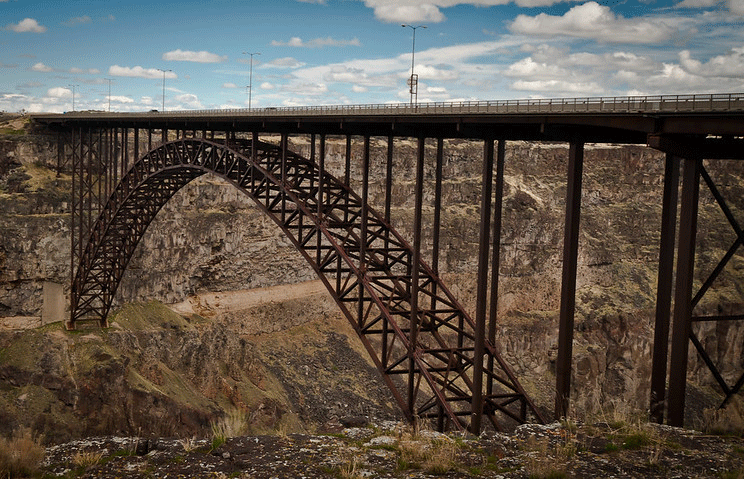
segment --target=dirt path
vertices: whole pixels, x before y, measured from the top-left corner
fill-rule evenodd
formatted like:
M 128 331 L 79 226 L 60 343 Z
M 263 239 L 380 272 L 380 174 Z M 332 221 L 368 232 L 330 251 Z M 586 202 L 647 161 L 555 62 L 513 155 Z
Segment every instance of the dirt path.
M 209 318 L 222 314 L 245 310 L 263 304 L 330 294 L 320 279 L 296 284 L 276 286 L 246 290 L 219 292 L 207 292 L 188 297 L 185 301 L 168 306 L 174 311 L 180 315 L 196 314 Z

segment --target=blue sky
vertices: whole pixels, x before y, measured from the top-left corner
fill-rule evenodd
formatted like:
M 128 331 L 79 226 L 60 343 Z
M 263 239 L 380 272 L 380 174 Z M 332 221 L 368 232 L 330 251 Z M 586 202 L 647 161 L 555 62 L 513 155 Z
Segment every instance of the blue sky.
M 119 111 L 139 111 L 153 109 L 185 109 L 247 108 L 251 83 L 251 107 L 409 102 L 406 80 L 411 72 L 412 28 L 401 28 L 401 23 L 427 26 L 416 30 L 415 72 L 419 75 L 418 102 L 530 98 L 731 92 L 744 92 L 744 0 L 611 0 L 607 1 L 505 0 L 408 0 L 156 1 L 141 2 L 0 0 L 0 111 L 67 111 L 72 109 L 74 91 L 75 110 L 97 109 Z M 252 81 L 248 54 L 254 52 Z

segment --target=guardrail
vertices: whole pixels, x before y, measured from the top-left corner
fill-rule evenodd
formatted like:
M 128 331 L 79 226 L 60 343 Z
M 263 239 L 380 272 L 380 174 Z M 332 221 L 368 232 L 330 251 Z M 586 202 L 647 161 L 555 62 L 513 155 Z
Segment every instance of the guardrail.
M 633 113 L 717 112 L 744 111 L 744 93 L 729 93 L 727 94 L 707 94 L 570 98 L 446 102 L 424 103 L 413 105 L 402 103 L 289 107 L 276 107 L 244 109 L 180 110 L 162 112 L 153 110 L 144 114 L 175 117 L 182 116 L 284 116 L 321 115 L 331 116 L 360 115 L 380 116 L 385 115 L 512 114 Z M 96 114 L 102 116 L 140 116 L 144 113 L 70 112 L 64 115 Z

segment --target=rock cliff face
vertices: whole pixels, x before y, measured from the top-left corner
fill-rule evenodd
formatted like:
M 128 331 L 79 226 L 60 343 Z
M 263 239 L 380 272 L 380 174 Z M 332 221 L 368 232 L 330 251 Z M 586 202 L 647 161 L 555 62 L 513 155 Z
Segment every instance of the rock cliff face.
M 242 403 L 218 377 L 253 385 L 255 367 L 271 372 L 269 356 L 277 363 L 297 366 L 280 381 L 283 398 L 243 409 L 284 411 L 270 417 L 319 413 L 318 423 L 340 414 L 313 411 L 298 382 L 308 353 L 302 340 L 283 352 L 255 354 L 254 337 L 298 328 L 321 329 L 329 352 L 337 346 L 360 350 L 351 330 L 342 330 L 335 305 L 326 295 L 321 303 L 309 308 L 304 297 L 289 300 L 293 306 L 267 303 L 249 313 L 223 310 L 213 301 L 207 310 L 192 310 L 211 322 L 154 328 L 142 333 L 130 325 L 103 334 L 101 353 L 89 353 L 90 365 L 67 375 L 57 372 L 51 388 L 43 378 L 57 367 L 71 372 L 69 348 L 83 339 L 49 326 L 32 349 L 58 336 L 58 359 L 43 362 L 40 357 L 11 369 L 9 348 L 30 333 L 6 333 L 0 351 L 0 383 L 7 384 L 6 405 L 17 404 L 23 390 L 17 377 L 38 375 L 38 394 L 62 395 L 60 409 L 95 415 L 113 397 L 126 397 L 126 407 L 110 411 L 107 417 L 127 417 L 126 422 L 106 425 L 114 431 L 169 423 L 146 413 L 184 417 L 182 432 L 205 423 L 218 412 Z M 577 415 L 618 404 L 635 409 L 646 409 L 648 401 L 664 155 L 641 146 L 588 145 L 585 156 L 574 355 L 573 404 Z M 173 305 L 190 296 L 197 304 L 211 293 L 296 284 L 314 279 L 314 274 L 279 229 L 234 188 L 208 175 L 183 188 L 159 213 L 138 247 L 117 294 L 116 307 L 154 300 Z M 560 285 L 567 146 L 559 144 L 508 142 L 499 295 L 499 345 L 528 390 L 546 410 L 551 411 Z M 5 135 L 0 143 L 0 313 L 8 325 L 12 318 L 41 316 L 43 282 L 69 283 L 69 176 L 51 171 L 57 160 L 53 139 L 40 135 Z M 440 270 L 449 287 L 472 313 L 474 307 L 482 144 L 458 140 L 445 142 L 441 253 Z M 701 283 L 736 238 L 708 193 L 701 194 L 697 276 Z M 744 329 L 735 323 L 703 324 L 699 336 L 730 383 L 740 375 Z M 404 236 L 411 238 L 414 143 L 401 139 L 396 142 L 393 223 Z M 741 310 L 743 257 L 737 254 L 700 307 L 702 312 Z M 744 212 L 744 167 L 738 162 L 715 162 L 708 166 L 736 213 Z M 373 139 L 370 194 L 373 207 L 383 210 L 386 141 Z M 427 142 L 427 153 L 424 232 L 425 258 L 430 258 L 435 144 Z M 691 353 L 692 404 L 709 405 L 713 381 L 704 364 Z M 328 139 L 326 161 L 330 171 L 342 177 L 344 141 Z M 81 401 L 81 386 L 95 371 L 104 372 L 106 391 L 91 392 L 100 402 Z M 320 360 L 316 360 L 315 380 L 328 380 L 334 364 Z M 292 138 L 291 149 L 309 155 L 308 138 Z M 208 399 L 191 403 L 172 398 L 189 390 Z M 164 386 L 180 380 L 184 389 L 170 393 Z M 358 186 L 359 164 L 353 163 L 351 183 Z M 369 400 L 387 405 L 384 387 L 380 396 Z M 99 432 L 87 424 L 74 434 Z M 361 145 L 354 145 L 353 158 L 361 158 Z M 182 376 L 169 382 L 168 370 Z M 350 390 L 358 390 L 358 383 L 350 379 Z M 253 338 L 241 346 L 238 337 Z M 339 326 L 336 333 L 323 324 Z

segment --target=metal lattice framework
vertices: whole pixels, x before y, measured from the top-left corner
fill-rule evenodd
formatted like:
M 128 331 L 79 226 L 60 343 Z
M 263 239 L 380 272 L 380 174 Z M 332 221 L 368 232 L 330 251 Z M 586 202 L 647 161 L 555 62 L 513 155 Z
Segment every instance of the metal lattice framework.
M 254 200 L 259 207 L 275 221 L 318 274 L 355 330 L 382 374 L 395 399 L 411 421 L 417 418 L 436 418 L 440 429 L 467 429 L 472 415 L 485 415 L 497 430 L 505 423 L 525 423 L 530 415 L 540 422 L 542 418 L 491 340 L 485 343 L 484 364 L 476 365 L 475 323 L 434 272 L 384 218 L 366 204 L 366 185 L 361 197 L 317 163 L 287 151 L 285 134 L 280 146 L 256 141 L 230 139 L 223 141 L 184 138 L 165 143 L 143 155 L 118 182 L 93 227 L 72 284 L 71 322 L 94 319 L 104 324 L 118 286 L 136 246 L 157 213 L 180 188 L 208 171 L 230 182 Z M 367 153 L 364 168 L 369 168 Z

